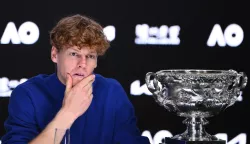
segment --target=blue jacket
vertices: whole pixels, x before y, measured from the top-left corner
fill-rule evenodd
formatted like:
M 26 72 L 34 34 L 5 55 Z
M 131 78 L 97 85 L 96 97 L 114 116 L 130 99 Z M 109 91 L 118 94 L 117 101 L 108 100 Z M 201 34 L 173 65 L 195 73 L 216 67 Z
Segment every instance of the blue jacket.
M 71 144 L 145 144 L 149 144 L 148 138 L 141 136 L 140 132 L 136 125 L 136 119 L 133 107 L 121 85 L 115 79 L 105 78 L 100 75 L 96 74 L 95 82 L 93 84 L 93 99 L 91 104 L 87 111 L 74 122 L 70 129 L 70 134 Z M 10 144 L 15 143 L 22 144 L 27 143 L 37 136 L 55 116 L 61 107 L 64 96 L 65 86 L 58 79 L 55 73 L 50 75 L 38 75 L 21 84 L 14 89 L 11 95 L 8 109 L 9 113 L 9 116 L 4 124 L 7 133 L 2 137 L 2 144 Z

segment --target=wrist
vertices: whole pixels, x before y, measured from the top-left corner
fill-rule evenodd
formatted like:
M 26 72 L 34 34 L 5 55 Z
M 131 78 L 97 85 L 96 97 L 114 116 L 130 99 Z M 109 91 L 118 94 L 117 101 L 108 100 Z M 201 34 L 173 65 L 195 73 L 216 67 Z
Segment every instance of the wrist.
M 68 110 L 62 109 L 60 109 L 55 118 L 55 120 L 57 124 L 56 128 L 57 127 L 58 128 L 67 129 L 71 127 L 71 126 L 77 118 L 75 115 L 75 114 L 72 113 L 67 111 Z

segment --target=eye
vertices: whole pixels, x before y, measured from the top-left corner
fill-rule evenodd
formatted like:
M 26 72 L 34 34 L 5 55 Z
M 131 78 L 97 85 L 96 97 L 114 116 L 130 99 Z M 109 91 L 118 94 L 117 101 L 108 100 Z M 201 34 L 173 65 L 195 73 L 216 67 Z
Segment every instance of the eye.
M 94 55 L 87 55 L 86 57 L 91 59 L 95 59 L 97 57 Z
M 77 56 L 77 53 L 73 52 L 71 52 L 70 55 L 73 56 Z

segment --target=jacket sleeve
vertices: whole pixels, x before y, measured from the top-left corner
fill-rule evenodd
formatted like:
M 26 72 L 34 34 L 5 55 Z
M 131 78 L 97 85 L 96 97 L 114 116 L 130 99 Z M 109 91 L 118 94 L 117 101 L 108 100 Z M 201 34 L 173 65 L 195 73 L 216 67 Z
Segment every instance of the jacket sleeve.
M 19 85 L 19 86 L 14 89 L 11 94 L 10 101 L 9 99 L 8 111 L 9 115 L 5 122 L 4 121 L 4 126 L 6 131 L 5 135 L 2 138 L 2 144 L 22 144 L 26 143 L 26 144 L 39 134 L 36 124 L 35 117 L 35 112 L 34 107 L 30 98 L 30 91 Z
M 116 114 L 115 131 L 115 135 L 114 140 L 115 144 L 150 144 L 149 140 L 147 137 L 141 136 L 141 134 L 137 126 L 136 122 L 137 120 L 135 115 L 134 108 L 132 104 L 128 98 L 125 91 L 124 90 L 121 85 L 117 82 L 113 88 L 112 93 L 116 99 Z

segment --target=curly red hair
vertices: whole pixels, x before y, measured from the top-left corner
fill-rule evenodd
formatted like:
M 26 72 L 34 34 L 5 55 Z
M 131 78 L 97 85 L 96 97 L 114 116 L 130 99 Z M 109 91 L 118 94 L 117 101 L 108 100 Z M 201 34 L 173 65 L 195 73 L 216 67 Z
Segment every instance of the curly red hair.
M 95 50 L 96 51 L 98 55 L 103 55 L 109 47 L 110 45 L 103 31 L 103 27 L 98 23 L 92 19 L 82 15 L 76 14 L 78 15 L 69 16 L 61 19 L 53 29 L 51 30 L 50 35 L 50 39 L 51 45 L 56 47 L 59 51 L 64 48 L 66 48 L 72 46 L 76 46 L 80 49 L 85 46 L 88 46 L 91 50 Z

